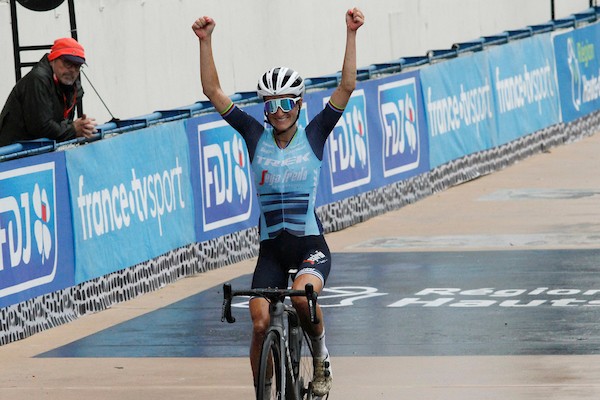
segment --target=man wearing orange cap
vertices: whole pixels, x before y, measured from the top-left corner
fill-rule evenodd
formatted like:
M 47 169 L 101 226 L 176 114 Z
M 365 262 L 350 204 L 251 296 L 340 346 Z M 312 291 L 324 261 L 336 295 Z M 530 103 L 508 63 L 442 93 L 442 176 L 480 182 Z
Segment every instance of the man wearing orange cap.
M 16 142 L 44 138 L 52 139 L 59 142 L 68 140 L 78 137 L 90 137 L 96 130 L 96 123 L 94 118 L 88 118 L 85 114 L 74 120 L 76 109 L 84 94 L 79 78 L 81 65 L 85 63 L 85 55 L 84 48 L 73 38 L 60 38 L 55 41 L 50 53 L 45 55 L 32 69 L 29 73 L 19 80 L 11 92 L 0 115 L 0 146 L 8 145 Z

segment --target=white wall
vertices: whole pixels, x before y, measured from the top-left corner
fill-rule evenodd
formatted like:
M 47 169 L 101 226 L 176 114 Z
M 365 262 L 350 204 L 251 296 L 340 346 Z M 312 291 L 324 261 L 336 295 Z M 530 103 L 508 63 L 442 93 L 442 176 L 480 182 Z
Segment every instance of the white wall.
M 548 21 L 551 17 L 550 0 L 306 0 L 292 2 L 288 0 L 77 0 L 75 5 L 79 40 L 86 49 L 88 64 L 84 71 L 116 117 L 124 119 L 190 104 L 206 98 L 202 95 L 198 73 L 198 43 L 190 27 L 197 16 L 212 15 L 217 24 L 213 40 L 215 56 L 223 88 L 228 93 L 254 90 L 258 77 L 267 69 L 276 65 L 287 65 L 300 71 L 305 78 L 337 72 L 341 67 L 345 36 L 344 11 L 355 5 L 363 9 L 367 20 L 358 37 L 358 66 L 362 67 L 406 56 L 423 55 L 430 49 L 449 49 L 452 44 Z M 55 10 L 41 13 L 27 10 L 17 4 L 21 45 L 51 44 L 56 37 L 70 36 L 67 1 Z M 15 82 L 9 0 L 0 0 L 0 106 L 4 102 Z M 84 77 L 84 110 L 101 123 L 109 120 L 110 116 Z M 561 18 L 588 8 L 590 0 L 555 0 L 556 17 Z M 37 61 L 42 53 L 21 55 L 24 61 Z

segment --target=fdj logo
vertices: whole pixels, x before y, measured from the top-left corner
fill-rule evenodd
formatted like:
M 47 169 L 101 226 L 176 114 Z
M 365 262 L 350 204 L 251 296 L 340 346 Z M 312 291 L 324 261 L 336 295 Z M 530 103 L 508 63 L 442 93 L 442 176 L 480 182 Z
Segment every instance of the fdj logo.
M 385 178 L 391 176 L 418 168 L 419 164 L 420 152 L 418 117 L 416 86 L 415 78 L 407 79 L 386 84 L 379 87 L 379 110 L 383 136 L 382 148 L 384 173 Z
M 204 228 L 207 231 L 242 221 L 247 220 L 251 214 L 250 177 L 250 165 L 246 148 L 240 135 L 223 120 L 198 126 L 200 155 L 200 174 L 201 178 Z
M 327 142 L 326 151 L 329 156 L 330 168 L 330 176 L 332 193 L 336 193 L 362 185 L 370 181 L 370 173 L 369 150 L 365 100 L 364 90 L 359 90 L 354 93 L 346 107 L 344 113 L 336 125 Z M 325 98 L 324 104 L 330 99 Z
M 50 282 L 55 276 L 57 260 L 57 244 L 54 169 L 53 162 L 4 172 L 0 172 L 0 297 L 8 295 Z

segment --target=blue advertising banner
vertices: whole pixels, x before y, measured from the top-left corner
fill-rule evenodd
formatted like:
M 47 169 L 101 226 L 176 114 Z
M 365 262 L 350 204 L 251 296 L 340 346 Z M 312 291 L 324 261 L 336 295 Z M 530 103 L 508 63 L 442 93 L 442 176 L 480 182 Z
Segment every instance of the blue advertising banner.
M 490 148 L 495 146 L 498 142 L 495 118 L 491 80 L 489 74 L 487 52 L 479 52 L 471 55 L 467 55 L 428 66 L 422 68 L 420 73 L 429 132 L 430 162 L 432 168 L 466 155 Z
M 34 297 L 66 288 L 74 285 L 73 242 L 64 153 L 52 153 L 3 163 L 0 163 L 0 307 L 24 301 Z
M 151 259 L 174 249 L 194 242 L 194 209 L 190 176 L 188 144 L 183 121 L 176 121 L 143 129 L 120 136 L 67 151 L 66 156 L 73 217 L 73 228 L 75 240 L 75 270 L 76 282 L 80 283 Z
M 327 141 L 321 177 L 321 185 L 317 199 L 317 205 L 328 204 L 414 176 L 429 170 L 429 154 L 428 137 L 418 72 L 410 72 L 379 79 L 359 82 L 340 120 Z M 313 93 L 309 99 L 309 114 L 313 116 L 320 111 L 329 98 L 332 91 Z
M 418 72 L 404 74 L 373 82 L 377 88 L 378 120 L 380 124 L 372 129 L 374 138 L 379 137 L 379 150 L 373 153 L 381 155 L 381 169 L 384 178 L 396 181 L 429 171 L 429 150 L 427 126 L 425 116 L 420 79 Z M 383 183 L 390 183 L 388 180 Z
M 197 242 L 201 242 L 255 226 L 258 222 L 258 208 L 248 153 L 243 137 L 221 118 L 219 114 L 215 113 L 188 120 L 186 128 L 190 144 L 191 166 L 191 173 L 196 213 L 195 233 Z M 243 109 L 258 119 L 261 114 L 256 110 L 260 107 L 256 105 Z
M 499 145 L 504 144 L 523 136 L 560 122 L 559 100 L 554 59 L 554 53 L 549 33 L 536 35 L 528 38 L 511 42 L 505 45 L 492 47 L 489 51 L 490 72 L 492 77 L 496 119 L 498 128 Z
M 371 184 L 371 158 L 369 146 L 369 131 L 367 127 L 367 102 L 364 90 L 358 88 L 352 95 L 340 119 L 329 136 L 325 146 L 326 162 L 328 166 L 327 186 L 333 194 L 359 188 Z M 324 97 L 318 111 L 322 110 L 329 100 L 329 97 Z M 355 194 L 356 190 L 348 193 L 345 197 Z
M 562 116 L 563 122 L 569 122 L 598 110 L 600 106 L 600 62 L 596 56 L 595 49 L 600 41 L 600 24 L 591 25 L 554 36 L 554 47 Z

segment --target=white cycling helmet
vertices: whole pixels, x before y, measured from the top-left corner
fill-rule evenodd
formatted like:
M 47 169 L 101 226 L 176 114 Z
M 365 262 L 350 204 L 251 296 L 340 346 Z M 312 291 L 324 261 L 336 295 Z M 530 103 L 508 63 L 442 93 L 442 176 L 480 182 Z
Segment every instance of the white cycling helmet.
M 259 79 L 257 87 L 257 94 L 263 101 L 265 96 L 288 95 L 292 95 L 296 97 L 302 97 L 305 91 L 305 86 L 303 78 L 299 74 L 298 72 L 286 67 L 274 67 L 268 71 Z

